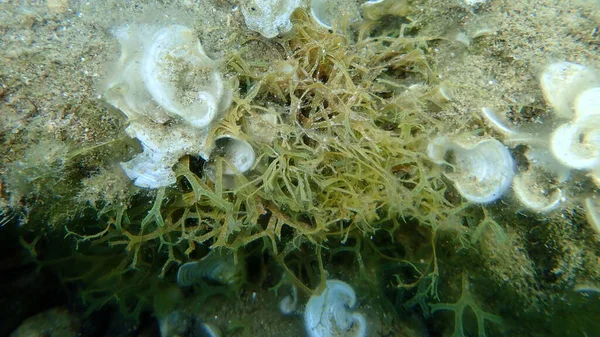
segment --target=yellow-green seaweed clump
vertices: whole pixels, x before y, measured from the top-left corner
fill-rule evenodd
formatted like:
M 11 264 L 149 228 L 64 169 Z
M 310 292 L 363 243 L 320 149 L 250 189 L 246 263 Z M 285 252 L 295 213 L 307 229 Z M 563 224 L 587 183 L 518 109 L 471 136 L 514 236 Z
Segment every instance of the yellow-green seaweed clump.
M 387 261 L 410 264 L 422 278 L 437 273 L 434 250 L 423 268 L 394 256 L 389 256 L 365 239 L 385 231 L 394 240 L 400 225 L 410 221 L 432 233 L 454 221 L 463 208 L 460 200 L 450 203 L 439 169 L 430 165 L 423 153 L 427 143 L 438 131 L 441 123 L 429 115 L 433 71 L 425 50 L 429 42 L 427 38 L 405 36 L 402 29 L 373 31 L 373 23 L 365 24 L 355 35 L 328 31 L 314 25 L 304 12 L 297 11 L 294 17 L 295 35 L 285 40 L 264 41 L 249 37 L 241 43 L 242 47 L 227 57 L 226 70 L 240 89 L 234 94 L 232 107 L 208 138 L 227 134 L 248 141 L 257 153 L 256 164 L 245 175 L 235 175 L 233 189 L 223 183 L 223 171 L 227 164 L 223 158 L 211 158 L 211 179 L 202 171 L 203 163 L 192 157 L 184 157 L 174 168 L 178 182 L 176 186 L 157 189 L 151 209 L 143 197 L 137 202 L 106 210 L 98 222 L 101 229 L 92 235 L 70 227 L 69 233 L 84 241 L 125 248 L 130 270 L 158 263 L 163 267 L 156 269 L 160 277 L 173 277 L 175 271 L 171 267 L 206 255 L 209 247 L 233 251 L 234 263 L 241 263 L 244 258 L 240 249 L 256 242 L 284 269 L 294 284 L 307 293 L 324 286 L 328 273 L 323 262 L 323 255 L 350 250 L 354 255 L 361 275 L 367 275 L 361 255 L 365 248 Z M 259 47 L 275 51 L 275 60 L 263 61 L 252 56 Z M 295 254 L 306 254 L 308 259 L 295 259 Z M 427 245 L 433 242 L 433 236 L 428 234 Z M 435 284 L 435 276 L 426 278 Z M 356 248 L 341 247 L 347 243 Z

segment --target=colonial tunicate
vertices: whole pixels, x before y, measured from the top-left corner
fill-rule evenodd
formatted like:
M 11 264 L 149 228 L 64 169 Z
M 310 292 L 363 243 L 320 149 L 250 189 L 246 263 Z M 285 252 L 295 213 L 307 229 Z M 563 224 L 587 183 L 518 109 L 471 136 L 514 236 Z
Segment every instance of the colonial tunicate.
M 280 312 L 285 315 L 289 315 L 297 311 L 298 307 L 298 292 L 297 287 L 296 287 L 292 284 L 290 288 L 291 288 L 291 293 L 283 298 L 280 302 L 279 305 Z
M 247 27 L 251 30 L 256 31 L 268 38 L 272 38 L 276 36 L 290 31 L 293 27 L 290 18 L 295 9 L 301 6 L 303 0 L 247 0 L 241 2 L 242 11 Z
M 514 161 L 509 151 L 502 143 L 495 139 L 469 139 L 451 140 L 446 137 L 438 137 L 428 144 L 427 153 L 432 162 L 440 165 L 445 164 L 453 168 L 453 172 L 444 173 L 454 184 L 459 193 L 468 200 L 477 203 L 487 203 L 499 199 L 509 188 L 515 173 Z M 453 157 L 449 161 L 445 158 L 450 151 Z
M 600 115 L 600 87 L 594 87 L 583 92 L 575 99 L 574 110 L 577 118 L 581 118 L 592 115 Z
M 507 126 L 507 121 L 504 120 L 504 116 L 501 116 L 495 109 L 488 107 L 484 107 L 482 110 L 482 115 L 484 118 L 493 129 L 498 132 L 505 136 L 512 136 L 517 134 L 516 131 Z
M 245 140 L 229 135 L 224 135 L 216 138 L 214 144 L 214 148 L 209 156 L 209 161 L 213 157 L 220 156 L 226 159 L 231 165 L 226 166 L 223 171 L 223 174 L 229 175 L 233 175 L 237 173 L 243 173 L 249 170 L 253 165 L 255 161 L 255 153 L 251 145 Z
M 217 68 L 217 63 L 207 56 L 194 32 L 185 26 L 179 25 L 158 26 L 145 24 L 132 24 L 115 28 L 112 32 L 121 45 L 121 56 L 112 66 L 102 86 L 104 99 L 122 111 L 128 117 L 130 125 L 125 129 L 129 135 L 140 140 L 144 151 L 128 162 L 121 164 L 124 170 L 138 187 L 156 188 L 174 184 L 176 179 L 172 167 L 184 155 L 205 155 L 210 144 L 205 143 L 210 126 L 231 103 L 231 92 Z
M 551 149 L 553 154 L 560 162 L 569 167 L 582 170 L 590 170 L 600 165 L 600 114 L 596 115 L 589 115 L 576 119 L 570 123 L 566 123 L 558 127 L 552 135 L 551 142 Z
M 128 135 L 139 140 L 143 148 L 143 152 L 135 156 L 128 162 L 121 163 L 121 167 L 137 187 L 155 188 L 170 185 L 176 182 L 176 176 L 172 169 L 181 157 L 189 153 L 201 153 L 205 147 L 205 135 L 180 125 L 167 126 L 153 123 L 146 119 L 141 118 L 132 122 L 126 129 Z
M 408 15 L 410 6 L 406 0 L 372 0 L 364 3 L 360 6 L 364 19 L 370 21 L 376 21 L 383 17 L 388 15 L 395 16 L 404 16 Z
M 593 198 L 587 198 L 584 202 L 584 206 L 588 222 L 592 228 L 596 233 L 600 235 L 600 203 L 597 199 Z
M 581 93 L 590 88 L 600 86 L 600 78 L 595 71 L 587 67 L 577 64 L 569 62 L 559 62 L 551 64 L 545 68 L 540 78 L 540 85 L 547 103 L 554 108 L 554 113 L 561 118 L 572 118 L 574 114 L 572 107 L 574 99 Z
M 177 284 L 181 287 L 187 287 L 198 283 L 203 280 L 207 280 L 228 285 L 233 285 L 240 279 L 242 271 L 240 263 L 236 264 L 234 260 L 234 254 L 228 251 L 221 253 L 213 251 L 200 260 L 185 263 L 179 267 L 177 274 Z
M 216 161 L 219 157 L 225 160 L 225 164 L 222 169 L 220 177 L 225 188 L 233 188 L 235 186 L 233 177 L 237 174 L 247 172 L 254 165 L 256 157 L 255 152 L 251 145 L 246 141 L 237 137 L 229 135 L 224 135 L 216 138 L 212 149 L 207 158 L 207 162 L 205 166 L 205 171 L 207 175 L 212 181 L 216 181 L 218 174 L 216 166 Z
M 351 21 L 356 21 L 359 17 L 359 13 L 358 6 L 354 7 L 355 3 L 347 0 L 310 0 L 310 11 L 313 18 L 317 23 L 327 29 L 331 29 L 335 22 L 343 17 L 340 13 L 341 9 L 346 9 L 345 15 L 349 17 Z
M 546 213 L 555 210 L 561 203 L 564 199 L 563 193 L 561 189 L 556 187 L 551 186 L 552 178 L 545 173 L 542 167 L 531 168 L 527 171 L 516 175 L 513 182 L 513 190 L 516 197 L 523 206 L 529 210 L 538 213 Z
M 353 289 L 345 282 L 338 280 L 327 280 L 326 287 L 320 295 L 312 295 L 306 306 L 304 317 L 305 327 L 309 337 L 332 337 L 336 336 L 359 337 L 366 337 L 367 325 L 365 317 L 361 314 L 353 312 L 356 302 L 356 296 Z

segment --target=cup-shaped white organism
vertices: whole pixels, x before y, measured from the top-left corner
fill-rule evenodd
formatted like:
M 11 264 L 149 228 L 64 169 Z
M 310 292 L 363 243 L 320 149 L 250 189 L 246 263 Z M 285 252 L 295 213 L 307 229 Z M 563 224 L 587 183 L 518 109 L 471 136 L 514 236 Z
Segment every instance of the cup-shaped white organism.
M 360 6 L 364 19 L 370 21 L 376 21 L 387 15 L 396 16 L 404 16 L 408 15 L 410 6 L 408 6 L 408 2 L 405 0 L 370 0 L 365 2 Z
M 143 80 L 147 89 L 157 103 L 168 112 L 181 118 L 194 127 L 203 128 L 213 121 L 220 110 L 229 105 L 230 101 L 229 92 L 226 88 L 221 75 L 216 69 L 216 63 L 206 55 L 198 39 L 192 30 L 182 25 L 172 25 L 161 29 L 155 34 L 152 42 L 143 57 L 141 71 Z
M 554 156 L 563 164 L 574 169 L 587 170 L 591 170 L 600 165 L 600 114 L 596 115 L 587 115 L 576 119 L 570 123 L 566 123 L 558 127 L 551 136 L 551 149 Z
M 239 173 L 245 173 L 253 166 L 256 158 L 254 150 L 250 144 L 246 141 L 237 137 L 229 135 L 225 135 L 215 138 L 214 147 L 208 159 L 211 160 L 216 157 L 221 157 L 225 159 L 228 164 L 223 169 L 223 174 L 228 175 L 233 175 Z
M 513 158 L 507 148 L 499 141 L 495 139 L 463 139 L 454 141 L 444 137 L 438 137 L 428 144 L 427 153 L 432 162 L 440 165 L 444 164 L 450 166 L 452 171 L 444 174 L 454 183 L 459 193 L 469 201 L 479 203 L 487 203 L 497 200 L 507 191 L 511 184 L 515 173 L 515 166 Z
M 128 117 L 130 125 L 126 130 L 130 136 L 139 139 L 143 147 L 143 152 L 121 165 L 128 176 L 138 187 L 155 188 L 167 186 L 177 182 L 172 167 L 185 155 L 197 156 L 206 153 L 208 132 L 211 124 L 231 103 L 231 92 L 217 68 L 217 63 L 206 55 L 198 39 L 192 30 L 182 25 L 172 25 L 162 26 L 146 24 L 131 24 L 112 29 L 121 46 L 121 54 L 119 59 L 110 65 L 107 77 L 102 84 L 104 98 Z
M 600 188 L 600 166 L 596 166 L 589 174 L 588 172 L 588 175 L 592 180 L 597 187 Z
M 564 199 L 563 193 L 561 189 L 556 187 L 551 186 L 552 179 L 541 167 L 532 167 L 527 171 L 516 175 L 513 184 L 513 190 L 516 197 L 521 204 L 528 210 L 539 213 L 547 213 L 556 209 Z
M 253 140 L 260 143 L 272 144 L 279 136 L 280 131 L 278 127 L 280 118 L 280 114 L 279 114 L 274 111 L 270 111 L 259 115 L 259 118 L 248 118 L 243 133 L 253 135 Z
M 290 18 L 295 9 L 302 5 L 303 0 L 247 0 L 241 2 L 241 7 L 245 22 L 249 29 L 258 32 L 265 37 L 270 38 L 276 37 L 279 34 L 283 34 L 290 31 L 293 26 Z
M 496 131 L 504 135 L 506 142 L 520 144 L 526 144 L 529 148 L 525 154 L 529 162 L 529 170 L 520 173 L 515 176 L 513 182 L 513 188 L 514 194 L 519 202 L 528 210 L 539 213 L 546 213 L 556 209 L 564 199 L 562 189 L 552 186 L 552 181 L 561 182 L 566 181 L 569 177 L 571 169 L 558 162 L 547 149 L 548 137 L 519 131 L 508 127 L 502 116 L 496 113 L 494 109 L 486 107 L 482 109 L 482 115 L 488 124 Z
M 575 99 L 574 110 L 577 118 L 581 118 L 592 115 L 600 115 L 600 87 L 594 87 L 583 92 Z
M 600 235 L 600 200 L 593 198 L 587 198 L 584 202 L 584 207 L 588 223 L 596 233 L 596 234 Z
M 289 315 L 297 311 L 298 307 L 298 291 L 296 287 L 292 284 L 290 288 L 291 288 L 290 294 L 286 296 L 280 301 L 279 306 L 280 312 L 285 315 Z
M 547 103 L 553 107 L 556 116 L 569 119 L 573 117 L 574 113 L 572 106 L 575 100 L 583 91 L 600 85 L 600 76 L 593 70 L 585 66 L 569 62 L 560 62 L 551 64 L 545 68 L 540 77 L 540 85 Z
M 216 337 L 222 337 L 223 334 L 218 326 L 213 323 L 205 322 L 201 322 L 200 320 L 196 320 L 193 329 L 192 336 Z M 165 335 L 161 335 L 161 337 L 163 336 Z
M 539 213 L 546 213 L 555 210 L 565 199 L 564 193 L 558 185 L 567 181 L 570 177 L 572 169 L 564 165 L 557 160 L 547 148 L 539 147 L 529 147 L 525 153 L 528 162 L 529 170 L 516 174 L 513 184 L 513 191 L 518 201 L 528 210 Z
M 483 107 L 482 110 L 482 116 L 489 125 L 492 128 L 496 131 L 500 133 L 508 138 L 514 136 L 518 134 L 518 132 L 508 126 L 508 121 L 505 120 L 505 116 L 499 114 L 495 109 L 488 107 Z
M 219 177 L 224 188 L 230 189 L 235 187 L 234 177 L 238 174 L 242 174 L 251 169 L 255 162 L 256 156 L 254 149 L 247 141 L 231 135 L 224 135 L 216 138 L 213 146 L 205 166 L 205 171 L 207 175 L 213 182 Z M 222 165 L 220 174 L 219 174 L 216 161 L 220 159 L 224 160 L 224 164 Z
M 600 166 L 600 87 L 595 87 L 584 91 L 575 99 L 574 106 L 575 118 L 570 122 L 560 125 L 553 133 L 551 139 L 551 149 L 553 154 L 560 162 L 569 167 L 582 170 L 591 170 L 594 177 Z
M 127 25 L 114 29 L 113 33 L 121 44 L 121 55 L 118 61 L 112 64 L 108 77 L 105 81 L 103 94 L 108 102 L 121 110 L 131 119 L 144 117 L 161 124 L 175 117 L 183 119 L 185 123 L 197 128 L 203 128 L 215 119 L 218 113 L 226 109 L 231 102 L 231 93 L 217 68 L 217 63 L 206 55 L 198 39 L 192 30 L 182 25 L 171 25 L 163 27 L 143 24 Z
M 339 12 L 339 6 L 334 6 L 336 5 L 334 0 L 312 0 L 310 4 L 310 8 L 312 17 L 318 24 L 328 29 L 332 28 L 332 24 L 336 17 Z
M 356 297 L 354 291 L 347 283 L 337 280 L 328 280 L 324 291 L 319 295 L 312 295 L 306 306 L 304 315 L 305 327 L 309 337 L 332 337 L 336 336 L 359 337 L 366 337 L 367 325 L 366 319 L 363 315 L 353 311 L 356 304 Z
M 325 28 L 330 29 L 337 23 L 338 23 L 346 16 L 352 21 L 357 21 L 360 15 L 359 14 L 358 6 L 353 2 L 345 0 L 310 0 L 310 13 L 315 22 Z

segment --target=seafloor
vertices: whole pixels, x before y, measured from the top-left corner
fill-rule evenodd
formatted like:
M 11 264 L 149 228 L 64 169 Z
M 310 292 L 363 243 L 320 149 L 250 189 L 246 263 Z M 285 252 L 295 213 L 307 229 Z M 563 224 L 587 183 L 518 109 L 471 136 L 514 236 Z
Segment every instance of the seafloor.
M 146 298 L 142 308 L 117 297 L 95 297 L 85 278 L 74 269 L 104 261 L 106 269 L 123 267 L 106 262 L 111 251 L 96 260 L 82 257 L 76 264 L 62 263 L 91 243 L 75 239 L 66 231 L 74 222 L 99 218 L 100 206 L 136 203 L 136 190 L 117 165 L 139 152 L 139 145 L 125 136 L 126 118 L 102 99 L 99 87 L 109 63 L 119 57 L 119 46 L 110 28 L 134 22 L 177 22 L 193 28 L 210 58 L 223 59 L 240 47 L 240 35 L 256 42 L 245 57 L 269 62 L 280 54 L 263 37 L 247 30 L 237 0 L 117 1 L 48 0 L 44 1 L 0 1 L 0 190 L 0 336 L 160 336 L 157 318 L 168 316 L 162 309 L 185 312 L 165 324 L 180 325 L 192 320 L 216 325 L 225 336 L 305 336 L 301 310 L 291 315 L 280 314 L 279 303 L 287 285 L 279 289 L 280 271 L 259 247 L 251 247 L 247 281 L 231 290 L 215 284 L 207 288 L 180 291 L 173 284 L 175 268 L 168 269 L 153 286 L 153 298 Z M 595 197 L 598 191 L 580 174 L 560 208 L 544 215 L 526 212 L 508 196 L 477 211 L 501 226 L 505 240 L 489 231 L 473 240 L 452 234 L 455 228 L 430 240 L 431 232 L 408 220 L 393 239 L 405 243 L 415 259 L 437 251 L 435 291 L 400 286 L 402 280 L 380 275 L 402 275 L 408 271 L 385 271 L 394 267 L 377 260 L 377 254 L 366 257 L 366 275 L 357 276 L 343 254 L 324 262 L 331 275 L 353 281 L 359 300 L 357 308 L 369 321 L 368 336 L 600 336 L 600 241 L 586 221 L 581 197 Z M 565 60 L 600 70 L 600 0 L 489 0 L 472 5 L 462 0 L 409 0 L 410 12 L 401 22 L 416 22 L 409 33 L 424 38 L 421 50 L 427 55 L 434 79 L 424 85 L 443 83 L 453 90 L 451 100 L 428 111 L 441 133 L 453 135 L 483 130 L 486 135 L 496 136 L 478 116 L 483 106 L 503 111 L 512 125 L 543 124 L 550 111 L 539 88 L 539 75 L 546 65 Z M 431 311 L 438 303 L 455 303 L 463 290 L 471 295 L 466 300 L 503 321 L 502 325 L 487 319 L 483 332 L 475 320 L 484 314 L 466 309 L 463 316 L 464 332 L 454 325 L 460 322 L 448 311 Z M 141 283 L 134 268 L 127 275 L 133 293 Z M 142 270 L 157 279 L 159 270 Z M 350 8 L 363 0 L 348 0 Z M 184 333 L 197 336 L 198 330 Z M 272 41 L 285 41 L 286 35 Z M 363 276 L 372 281 L 360 283 Z M 170 304 L 156 304 L 161 299 Z

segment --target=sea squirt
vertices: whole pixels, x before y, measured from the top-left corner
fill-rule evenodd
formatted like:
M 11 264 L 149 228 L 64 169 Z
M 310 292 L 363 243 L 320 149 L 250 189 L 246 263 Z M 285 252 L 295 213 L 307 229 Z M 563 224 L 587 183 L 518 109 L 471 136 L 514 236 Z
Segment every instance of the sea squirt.
M 208 134 L 215 122 L 230 105 L 232 93 L 217 67 L 218 63 L 207 56 L 194 31 L 182 25 L 176 24 L 163 26 L 144 24 L 128 24 L 111 30 L 121 45 L 121 55 L 109 68 L 107 76 L 101 86 L 102 94 L 106 101 L 123 112 L 128 118 L 129 125 L 126 130 L 129 136 L 139 139 L 144 151 L 121 165 L 127 175 L 138 187 L 155 188 L 167 186 L 176 182 L 172 168 L 182 156 L 189 155 L 205 157 L 212 146 L 207 141 Z
M 305 309 L 304 319 L 307 332 L 309 337 L 332 337 L 337 336 L 360 337 L 366 337 L 367 323 L 365 317 L 359 313 L 353 312 L 356 302 L 356 296 L 354 290 L 345 282 L 338 280 L 328 280 L 324 291 L 319 295 L 313 295 L 309 300 Z

